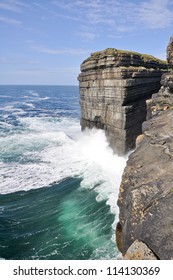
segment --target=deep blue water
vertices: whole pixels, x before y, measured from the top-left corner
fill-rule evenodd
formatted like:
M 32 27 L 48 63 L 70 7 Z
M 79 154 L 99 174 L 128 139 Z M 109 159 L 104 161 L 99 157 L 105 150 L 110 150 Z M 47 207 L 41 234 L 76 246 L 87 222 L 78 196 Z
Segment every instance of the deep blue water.
M 9 259 L 108 259 L 116 259 L 118 253 L 114 239 L 114 230 L 117 217 L 117 211 L 116 202 L 119 184 L 125 163 L 125 159 L 117 157 L 109 147 L 103 131 L 95 130 L 80 132 L 80 123 L 79 91 L 77 86 L 0 86 L 0 258 Z

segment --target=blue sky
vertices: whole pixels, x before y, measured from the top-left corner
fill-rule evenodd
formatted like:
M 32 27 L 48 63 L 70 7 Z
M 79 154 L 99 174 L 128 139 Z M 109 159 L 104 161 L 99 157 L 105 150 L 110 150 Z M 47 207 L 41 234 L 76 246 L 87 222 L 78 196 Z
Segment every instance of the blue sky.
M 84 59 L 88 57 L 90 53 L 110 47 L 127 50 L 131 50 L 143 53 L 147 53 L 163 59 L 166 59 L 166 47 L 173 32 L 173 0 L 73 0 L 0 0 L 0 36 L 1 40 L 0 47 L 0 84 L 13 84 L 74 85 L 78 84 L 77 77 L 80 71 L 80 65 Z

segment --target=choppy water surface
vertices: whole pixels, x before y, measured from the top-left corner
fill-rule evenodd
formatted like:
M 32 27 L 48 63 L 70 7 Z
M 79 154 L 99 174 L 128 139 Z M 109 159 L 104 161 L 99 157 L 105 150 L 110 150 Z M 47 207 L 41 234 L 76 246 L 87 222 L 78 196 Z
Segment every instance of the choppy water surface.
M 126 159 L 114 155 L 107 142 L 103 131 L 95 130 L 80 132 L 79 109 L 79 98 L 78 87 L 54 86 L 0 86 L 0 258 L 11 259 L 108 259 L 116 258 L 117 252 L 114 236 L 115 221 L 117 217 L 117 211 L 116 202 L 119 184 Z

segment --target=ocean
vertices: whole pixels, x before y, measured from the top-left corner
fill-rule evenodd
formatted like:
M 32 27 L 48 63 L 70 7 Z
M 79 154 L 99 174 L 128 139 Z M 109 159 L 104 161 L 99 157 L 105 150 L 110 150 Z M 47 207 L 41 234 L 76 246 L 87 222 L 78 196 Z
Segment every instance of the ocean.
M 116 204 L 122 174 L 127 158 L 115 155 L 109 146 L 103 131 L 94 129 L 81 132 L 80 123 L 79 90 L 77 86 L 0 86 L 0 259 L 31 260 L 64 260 L 117 259 L 118 251 L 115 241 L 115 226 L 118 219 L 118 208 Z

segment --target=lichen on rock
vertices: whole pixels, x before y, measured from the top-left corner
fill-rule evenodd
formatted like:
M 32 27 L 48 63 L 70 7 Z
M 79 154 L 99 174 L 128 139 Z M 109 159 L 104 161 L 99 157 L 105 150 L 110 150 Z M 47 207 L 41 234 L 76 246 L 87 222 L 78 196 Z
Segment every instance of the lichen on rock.
M 125 260 L 157 260 L 157 258 L 154 253 L 150 250 L 146 244 L 141 241 L 135 240 L 132 244 L 128 249 L 123 258 Z

